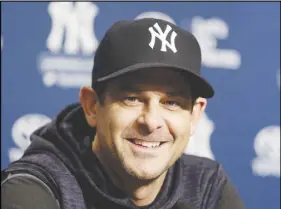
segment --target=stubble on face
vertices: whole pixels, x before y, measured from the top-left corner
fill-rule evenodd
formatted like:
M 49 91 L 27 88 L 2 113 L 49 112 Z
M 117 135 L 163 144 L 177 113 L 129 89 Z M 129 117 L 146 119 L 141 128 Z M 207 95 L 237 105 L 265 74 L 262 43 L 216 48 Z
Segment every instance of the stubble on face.
M 180 111 L 170 111 L 159 106 L 159 112 L 153 116 L 148 117 L 156 117 L 157 120 L 162 120 L 159 123 L 161 127 L 156 129 L 150 133 L 144 131 L 145 124 L 138 124 L 138 119 L 143 112 L 144 106 L 132 108 L 122 104 L 123 94 L 127 86 L 149 93 L 142 98 L 153 99 L 160 97 L 168 92 L 174 91 L 179 93 L 184 98 L 190 98 L 188 91 L 189 86 L 184 78 L 178 73 L 174 71 L 166 71 L 160 70 L 158 73 L 156 69 L 149 72 L 144 70 L 133 74 L 126 75 L 113 81 L 108 85 L 105 104 L 100 110 L 98 119 L 97 134 L 99 139 L 103 157 L 106 162 L 117 174 L 128 175 L 132 178 L 138 179 L 143 181 L 156 179 L 160 176 L 166 173 L 167 169 L 180 157 L 188 141 L 189 136 L 188 132 L 190 120 L 190 108 L 184 109 Z M 160 152 L 154 153 L 137 152 L 131 148 L 130 139 L 141 139 L 149 141 L 161 140 L 166 141 L 166 144 Z M 162 75 L 160 80 L 158 75 Z

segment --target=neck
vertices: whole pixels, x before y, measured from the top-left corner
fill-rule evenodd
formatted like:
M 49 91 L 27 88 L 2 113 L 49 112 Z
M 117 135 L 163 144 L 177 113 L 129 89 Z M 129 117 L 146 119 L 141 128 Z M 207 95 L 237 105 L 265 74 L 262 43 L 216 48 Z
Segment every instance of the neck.
M 161 189 L 162 186 L 166 175 L 166 171 L 165 174 L 162 175 L 158 178 L 142 184 L 135 184 L 135 187 L 127 188 L 127 191 L 131 193 L 132 195 L 131 201 L 137 206 L 143 206 L 148 205 L 153 202 L 156 198 Z M 128 186 L 134 185 L 136 182 L 136 181 L 135 182 L 131 182 L 131 185 Z
M 101 163 L 105 171 L 114 185 L 124 192 L 130 197 L 132 202 L 137 206 L 144 206 L 148 205 L 154 201 L 160 191 L 166 177 L 167 171 L 160 176 L 156 179 L 150 180 L 146 180 L 138 179 L 134 177 L 129 174 L 123 169 L 117 168 L 112 166 L 112 162 L 109 166 L 107 159 L 103 154 L 96 143 L 93 143 L 92 149 Z M 96 141 L 98 140 L 93 140 Z

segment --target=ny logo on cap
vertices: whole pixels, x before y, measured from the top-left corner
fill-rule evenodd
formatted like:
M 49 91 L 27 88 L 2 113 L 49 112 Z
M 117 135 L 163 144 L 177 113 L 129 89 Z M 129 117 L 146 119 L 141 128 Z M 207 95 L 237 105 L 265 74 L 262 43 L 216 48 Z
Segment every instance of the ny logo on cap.
M 149 30 L 151 34 L 151 40 L 149 44 L 149 45 L 153 50 L 155 43 L 155 38 L 157 37 L 162 43 L 161 47 L 161 51 L 166 52 L 168 46 L 175 54 L 177 51 L 175 44 L 175 39 L 177 35 L 178 34 L 174 31 L 173 30 L 170 36 L 170 44 L 167 40 L 167 36 L 172 29 L 170 25 L 167 25 L 165 30 L 164 33 L 158 24 L 159 23 L 155 23 L 152 28 L 151 26 L 149 29 Z M 157 31 L 157 32 L 153 29 L 155 28 Z

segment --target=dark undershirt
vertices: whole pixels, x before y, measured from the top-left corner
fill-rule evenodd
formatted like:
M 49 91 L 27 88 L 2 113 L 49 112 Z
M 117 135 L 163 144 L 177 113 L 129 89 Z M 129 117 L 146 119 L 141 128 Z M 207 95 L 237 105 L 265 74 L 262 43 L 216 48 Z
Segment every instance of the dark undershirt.
M 34 178 L 28 178 L 25 176 L 19 176 L 6 180 L 1 186 L 1 209 L 59 209 L 57 201 L 50 191 L 48 187 L 43 183 L 39 181 Z M 245 208 L 240 198 L 237 194 L 230 180 L 228 180 L 225 185 L 222 191 L 222 196 L 220 200 L 219 205 L 217 209 L 243 209 Z M 175 207 L 175 208 L 182 209 L 186 208 L 182 204 Z M 142 209 L 145 209 L 149 207 L 149 206 L 138 207 Z

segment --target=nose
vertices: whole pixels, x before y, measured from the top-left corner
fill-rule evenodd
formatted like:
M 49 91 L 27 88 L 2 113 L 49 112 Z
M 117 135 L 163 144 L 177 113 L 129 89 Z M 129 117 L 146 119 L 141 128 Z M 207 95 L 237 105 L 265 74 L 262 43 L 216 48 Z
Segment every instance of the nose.
M 141 130 L 145 132 L 145 134 L 149 134 L 153 132 L 158 129 L 162 128 L 164 125 L 164 120 L 163 118 L 157 109 L 157 107 L 152 108 L 151 106 L 150 108 L 148 108 L 141 114 L 137 120 L 138 123 L 141 128 Z

